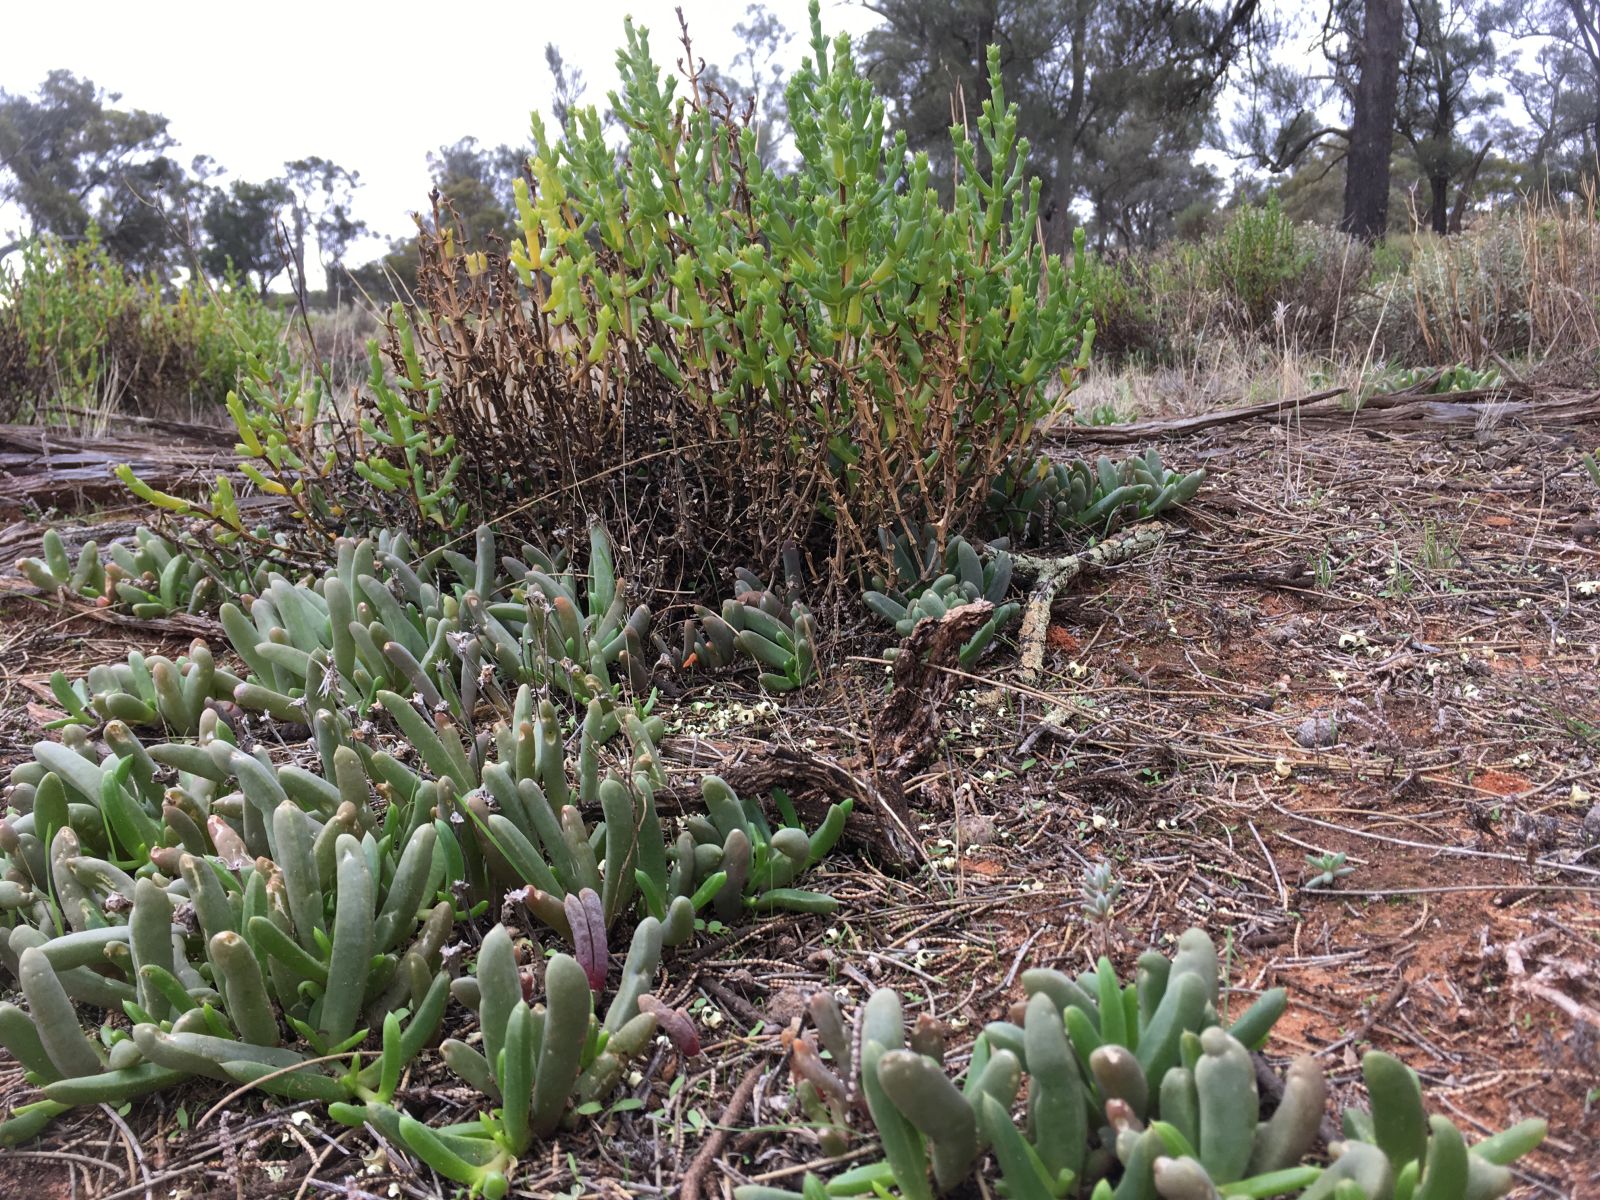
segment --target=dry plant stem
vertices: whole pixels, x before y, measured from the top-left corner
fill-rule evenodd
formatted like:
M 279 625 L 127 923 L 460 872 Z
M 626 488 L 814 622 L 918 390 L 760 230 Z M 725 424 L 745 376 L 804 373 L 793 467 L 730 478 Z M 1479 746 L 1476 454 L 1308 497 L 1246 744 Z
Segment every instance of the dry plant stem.
M 1596 397 L 1594 391 L 1537 387 L 1514 380 L 1500 386 L 1437 394 L 1431 390 L 1441 376 L 1436 374 L 1402 390 L 1368 396 L 1346 415 L 1352 423 L 1370 411 L 1404 408 L 1422 408 L 1424 419 L 1444 419 L 1448 413 L 1469 412 L 1484 404 L 1502 404 L 1501 416 L 1528 414 L 1547 420 L 1562 418 L 1586 419 L 1594 412 Z M 1063 426 L 1050 434 L 1056 440 L 1070 438 L 1076 443 L 1087 441 L 1103 446 L 1192 436 L 1222 426 L 1298 413 L 1349 393 L 1349 388 L 1338 388 L 1295 398 L 1234 407 L 1191 416 L 1156 418 L 1110 426 Z M 1318 407 L 1309 417 L 1329 417 L 1342 412 Z
M 681 1193 L 681 1200 L 699 1200 L 705 1179 L 732 1133 L 735 1123 L 739 1121 L 766 1069 L 765 1063 L 757 1063 L 747 1071 L 720 1116 L 715 1130 L 685 1172 Z
M 1541 857 L 1531 861 L 1525 856 L 1478 850 L 1470 847 L 1445 845 L 1397 838 L 1318 819 L 1308 815 L 1295 813 L 1269 800 L 1270 806 L 1281 814 L 1312 824 L 1355 836 L 1408 848 L 1425 850 L 1444 855 L 1478 858 L 1542 867 L 1553 871 L 1595 876 L 1600 876 L 1600 869 Z M 1508 885 L 1507 888 L 1534 886 L 1530 884 Z

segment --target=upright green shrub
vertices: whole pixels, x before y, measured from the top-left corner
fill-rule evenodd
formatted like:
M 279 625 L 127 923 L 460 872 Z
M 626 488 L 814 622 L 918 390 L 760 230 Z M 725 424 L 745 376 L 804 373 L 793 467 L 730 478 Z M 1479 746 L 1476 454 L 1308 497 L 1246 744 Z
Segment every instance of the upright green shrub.
M 1300 242 L 1294 222 L 1283 212 L 1277 196 L 1272 194 L 1263 206 L 1242 206 L 1229 221 L 1221 235 L 1207 246 L 1210 284 L 1228 294 L 1254 327 L 1272 325 L 1276 305 L 1290 301 L 1291 285 L 1312 260 L 1312 252 Z
M 836 558 L 876 553 L 878 529 L 958 528 L 1086 359 L 1093 332 L 1081 290 L 1082 250 L 1071 268 L 1044 254 L 1035 237 L 1039 181 L 1026 179 L 1016 106 L 1006 104 L 997 51 L 989 56 L 993 96 L 976 121 L 976 141 L 953 129 L 958 174 L 950 203 L 940 202 L 925 154 L 911 155 L 842 36 L 829 45 L 812 4 L 812 56 L 790 83 L 788 107 L 799 167 L 783 177 L 762 168 L 753 136 L 719 92 L 661 75 L 644 32 L 628 24 L 612 106 L 627 137 L 620 154 L 607 142 L 597 110 L 580 110 L 559 142 L 535 119 L 531 186 L 518 182 L 520 232 L 505 263 L 495 254 L 460 254 L 449 229 L 423 242 L 413 345 L 438 402 L 437 423 L 466 453 L 458 485 L 477 504 L 567 523 L 602 513 L 635 549 L 662 549 L 681 569 L 709 577 L 708 544 L 737 561 L 774 562 L 787 539 Z M 408 346 L 398 327 L 387 349 L 398 367 Z
M 1581 205 L 1558 211 L 1528 203 L 1508 207 L 1449 237 L 1414 235 L 1403 265 L 1383 281 L 1374 305 L 1379 344 L 1391 355 L 1413 364 L 1490 366 L 1496 357 L 1567 358 L 1578 368 L 1574 386 L 1591 378 L 1595 347 L 1600 344 L 1600 229 Z
M 437 387 L 424 382 L 410 342 L 410 327 L 402 311 L 391 316 L 400 345 L 392 383 L 375 342 L 369 346 L 370 376 L 364 411 L 351 414 L 332 393 L 321 375 L 279 342 L 243 356 L 237 390 L 227 392 L 225 404 L 236 431 L 237 475 L 219 474 L 207 496 L 179 496 L 151 488 L 123 463 L 114 472 L 137 497 L 165 512 L 204 520 L 179 541 L 186 552 L 202 548 L 229 567 L 252 570 L 263 561 L 319 562 L 347 528 L 360 533 L 382 524 L 439 535 L 460 528 L 469 510 L 453 488 L 462 461 L 451 435 L 436 434 Z M 287 529 L 254 525 L 239 499 L 251 491 L 284 499 L 293 525 Z

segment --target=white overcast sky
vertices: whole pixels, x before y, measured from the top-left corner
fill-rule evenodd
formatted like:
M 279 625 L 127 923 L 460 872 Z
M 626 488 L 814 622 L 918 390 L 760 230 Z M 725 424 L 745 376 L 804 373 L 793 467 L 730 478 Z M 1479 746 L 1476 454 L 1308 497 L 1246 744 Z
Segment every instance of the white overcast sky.
M 469 134 L 487 145 L 526 143 L 530 110 L 549 114 L 550 76 L 544 61 L 545 42 L 554 42 L 585 78 L 585 102 L 600 105 L 616 81 L 614 62 L 626 15 L 649 30 L 655 59 L 671 72 L 680 54 L 674 0 L 471 0 L 459 4 L 372 3 L 367 0 L 278 0 L 270 6 L 159 0 L 111 3 L 100 0 L 14 0 L 5 7 L 0 88 L 30 94 L 52 68 L 65 68 L 122 97 L 120 104 L 169 116 L 181 159 L 207 153 L 234 178 L 257 180 L 279 174 L 285 161 L 316 154 L 361 173 L 356 212 L 381 234 L 398 237 L 412 229 L 407 215 L 428 203 L 427 152 Z M 732 27 L 743 18 L 747 0 L 680 0 L 700 58 L 725 65 L 740 48 Z M 768 0 L 768 6 L 795 34 L 786 55 L 791 70 L 807 53 L 807 0 Z M 858 35 L 877 21 L 856 3 L 822 0 L 823 30 Z M 377 241 L 356 247 L 353 262 L 384 249 Z M 0 235 L 18 224 L 15 213 L 0 210 Z

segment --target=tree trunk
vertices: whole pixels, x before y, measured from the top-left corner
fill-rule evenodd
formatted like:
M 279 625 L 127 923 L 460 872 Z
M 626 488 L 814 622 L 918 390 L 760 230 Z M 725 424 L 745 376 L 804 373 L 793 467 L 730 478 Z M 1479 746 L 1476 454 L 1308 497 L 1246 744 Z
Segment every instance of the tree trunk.
M 1046 248 L 1051 253 L 1066 254 L 1072 246 L 1071 233 L 1076 224 L 1071 208 L 1076 192 L 1077 149 L 1086 94 L 1088 13 L 1091 0 L 1078 0 L 1072 12 L 1069 57 L 1071 74 L 1067 106 L 1062 118 L 1062 131 L 1058 144 L 1052 192 L 1048 205 L 1050 212 L 1046 220 Z
M 989 46 L 997 40 L 995 36 L 996 24 L 995 3 L 989 3 L 978 15 L 976 45 L 975 77 L 979 85 L 978 107 L 974 112 L 974 120 L 984 100 L 992 99 L 987 66 L 987 51 Z
M 1355 94 L 1352 126 L 1346 162 L 1346 179 L 1342 230 L 1371 243 L 1386 233 L 1392 146 L 1399 74 L 1398 67 L 1403 23 L 1402 0 L 1367 0 L 1360 51 L 1360 74 Z
M 1436 173 L 1430 175 L 1428 179 L 1430 190 L 1429 224 L 1432 231 L 1441 236 L 1447 234 L 1449 216 L 1448 203 L 1449 175 Z
M 1470 202 L 1470 192 L 1487 154 L 1492 145 L 1492 139 L 1485 142 L 1476 154 L 1473 161 L 1458 185 L 1457 198 L 1449 219 L 1449 232 L 1453 234 L 1461 231 L 1464 220 L 1464 216 Z

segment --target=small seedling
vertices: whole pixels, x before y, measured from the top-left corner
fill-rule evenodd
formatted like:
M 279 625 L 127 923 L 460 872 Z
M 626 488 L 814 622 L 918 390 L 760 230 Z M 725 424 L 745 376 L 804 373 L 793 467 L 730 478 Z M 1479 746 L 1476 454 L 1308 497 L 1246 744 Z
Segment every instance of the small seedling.
M 1109 921 L 1122 885 L 1114 879 L 1110 864 L 1101 862 L 1090 866 L 1080 890 L 1085 916 L 1092 922 L 1103 924 Z
M 1308 854 L 1306 858 L 1308 867 L 1314 873 L 1303 886 L 1308 890 L 1317 890 L 1333 887 L 1338 879 L 1354 874 L 1354 867 L 1346 865 L 1346 854 L 1342 852 L 1325 852 L 1320 854 Z

